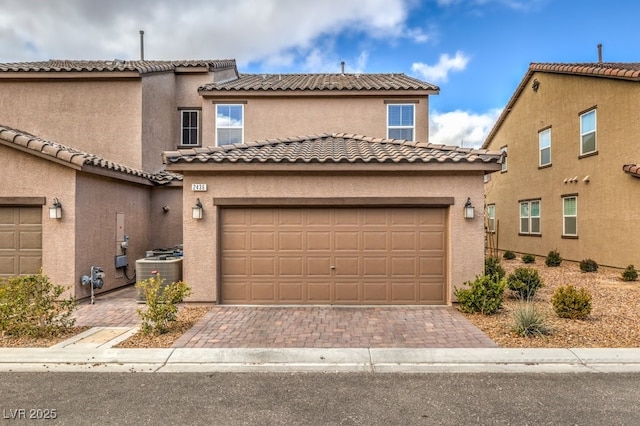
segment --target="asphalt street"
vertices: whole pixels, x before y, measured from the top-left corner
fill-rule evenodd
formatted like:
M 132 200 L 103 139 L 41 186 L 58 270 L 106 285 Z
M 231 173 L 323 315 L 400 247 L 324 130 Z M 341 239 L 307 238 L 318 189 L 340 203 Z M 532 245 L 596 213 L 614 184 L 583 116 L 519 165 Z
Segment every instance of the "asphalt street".
M 395 374 L 345 373 L 177 373 L 155 374 L 131 373 L 57 373 L 0 373 L 1 408 L 2 424 L 125 425 L 167 424 L 216 425 L 453 425 L 467 424 L 490 425 L 634 425 L 640 423 L 640 373 L 501 373 L 463 373 Z

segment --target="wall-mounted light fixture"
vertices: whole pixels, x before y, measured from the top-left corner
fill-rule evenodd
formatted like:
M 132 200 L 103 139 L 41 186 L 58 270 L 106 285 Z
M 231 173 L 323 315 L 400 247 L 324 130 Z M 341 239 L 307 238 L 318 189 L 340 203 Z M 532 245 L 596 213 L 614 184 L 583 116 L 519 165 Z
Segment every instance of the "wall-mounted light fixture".
M 54 198 L 53 203 L 51 207 L 49 207 L 49 218 L 52 219 L 61 219 L 62 217 L 62 205 L 57 198 Z
M 203 215 L 203 206 L 199 198 L 198 197 L 196 203 L 194 207 L 192 207 L 192 218 L 195 219 L 202 219 Z
M 164 205 L 162 208 L 163 213 L 168 213 L 170 209 L 168 206 Z
M 471 202 L 470 198 L 468 198 L 464 206 L 463 214 L 465 219 L 473 219 L 475 215 L 475 209 Z
M 537 92 L 539 88 L 540 84 L 540 82 L 536 79 L 535 78 L 532 84 L 532 88 L 534 92 Z

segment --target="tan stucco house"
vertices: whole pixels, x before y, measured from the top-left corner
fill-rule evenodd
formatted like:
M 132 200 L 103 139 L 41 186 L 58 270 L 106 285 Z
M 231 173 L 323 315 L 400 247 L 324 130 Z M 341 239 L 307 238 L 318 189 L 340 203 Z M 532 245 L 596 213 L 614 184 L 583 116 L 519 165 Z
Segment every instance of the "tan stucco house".
M 195 289 L 191 301 L 242 303 L 450 303 L 452 289 L 482 271 L 482 175 L 500 168 L 500 153 L 428 145 L 428 98 L 439 91 L 438 87 L 401 74 L 274 74 L 246 75 L 238 73 L 234 60 L 192 61 L 58 61 L 0 64 L 0 221 L 0 276 L 38 272 L 39 267 L 57 283 L 71 286 L 76 298 L 88 297 L 89 289 L 79 281 L 96 264 L 105 271 L 103 293 L 136 280 L 136 259 L 144 258 L 151 249 L 179 247 L 183 250 L 182 276 Z M 477 207 L 475 219 L 463 219 L 462 212 L 467 198 Z M 327 261 L 340 279 L 322 283 Z M 318 256 L 295 251 L 301 238 Z M 49 208 L 61 203 L 62 218 L 49 219 Z M 204 218 L 193 220 L 192 209 L 199 199 Z M 239 274 L 241 258 L 248 265 L 235 283 L 228 276 Z M 292 250 L 289 257 L 281 256 L 281 248 Z M 268 238 L 285 246 L 268 246 Z M 245 228 L 233 221 L 245 217 Z M 283 232 L 283 219 L 291 229 Z M 253 228 L 269 226 L 264 232 Z
M 638 227 L 640 212 L 634 204 L 640 183 L 638 139 L 640 135 L 640 63 L 605 63 L 599 62 L 575 64 L 549 63 L 532 63 L 527 72 L 484 143 L 483 148 L 506 151 L 507 159 L 500 172 L 488 175 L 485 190 L 489 235 L 497 249 L 546 256 L 550 250 L 558 250 L 563 258 L 575 261 L 591 258 L 602 265 L 625 267 L 630 264 L 640 265 L 640 254 L 634 249 L 639 237 Z
M 463 212 L 466 201 L 481 207 L 483 174 L 500 169 L 501 153 L 348 134 L 320 134 L 308 136 L 167 152 L 163 155 L 168 170 L 184 175 L 184 279 L 195 289 L 191 300 L 235 304 L 447 304 L 451 302 L 453 288 L 475 277 L 483 269 L 483 217 L 464 218 Z

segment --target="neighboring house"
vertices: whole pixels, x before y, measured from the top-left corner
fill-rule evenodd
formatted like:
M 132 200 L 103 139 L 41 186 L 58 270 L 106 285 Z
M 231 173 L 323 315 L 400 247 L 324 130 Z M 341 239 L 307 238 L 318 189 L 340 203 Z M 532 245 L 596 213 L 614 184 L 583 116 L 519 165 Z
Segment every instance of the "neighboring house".
M 500 173 L 490 174 L 484 187 L 490 235 L 499 249 L 546 256 L 550 250 L 558 250 L 563 258 L 576 261 L 590 258 L 603 265 L 625 267 L 630 264 L 640 265 L 640 253 L 635 249 L 639 235 L 640 212 L 635 203 L 640 185 L 638 140 L 640 136 L 640 63 L 598 63 L 576 64 L 532 63 L 523 79 L 482 147 L 509 153 Z
M 313 74 L 239 75 L 234 61 L 115 61 L 54 61 L 0 65 L 0 235 L 0 276 L 38 272 L 39 267 L 57 283 L 72 286 L 75 297 L 88 297 L 89 288 L 80 284 L 80 276 L 89 274 L 91 266 L 104 267 L 106 292 L 133 281 L 137 260 L 156 248 L 184 246 L 183 278 L 194 288 L 193 301 L 238 303 L 450 303 L 453 289 L 482 271 L 483 248 L 482 175 L 500 168 L 501 153 L 428 145 L 428 96 L 439 92 L 438 87 L 401 74 Z M 463 219 L 462 212 L 467 198 L 477 207 L 475 219 Z M 232 283 L 225 274 L 234 275 L 239 262 L 249 262 L 244 276 Z M 62 219 L 49 219 L 49 208 L 58 200 L 62 205 Z M 203 203 L 204 220 L 192 219 L 192 209 L 198 199 Z M 317 270 L 334 265 L 337 279 L 322 283 L 328 270 Z M 238 230 L 231 230 L 236 215 L 251 220 Z M 293 220 L 289 233 L 269 221 Z M 319 253 L 296 252 L 296 241 Z M 247 245 L 232 246 L 241 233 Z M 127 255 L 128 268 L 119 267 L 123 253 Z M 229 250 L 245 250 L 231 256 Z
M 484 263 L 482 197 L 484 174 L 501 169 L 502 153 L 347 134 L 321 134 L 302 137 L 262 141 L 164 153 L 167 170 L 184 174 L 184 278 L 193 289 L 192 301 L 237 304 L 449 304 L 453 299 L 453 289 L 481 273 Z M 476 218 L 463 218 L 466 200 L 478 207 Z

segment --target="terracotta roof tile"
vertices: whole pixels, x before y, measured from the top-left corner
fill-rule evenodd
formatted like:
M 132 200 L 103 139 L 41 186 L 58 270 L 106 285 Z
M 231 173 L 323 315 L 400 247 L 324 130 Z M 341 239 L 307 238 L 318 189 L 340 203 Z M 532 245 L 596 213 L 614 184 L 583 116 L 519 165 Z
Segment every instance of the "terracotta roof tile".
M 179 174 L 165 171 L 158 173 L 151 173 L 131 168 L 102 158 L 92 154 L 87 153 L 53 142 L 37 137 L 28 133 L 0 125 L 0 144 L 9 145 L 14 144 L 20 146 L 36 153 L 81 167 L 90 165 L 114 171 L 121 173 L 146 179 L 155 184 L 161 185 L 174 181 L 180 181 L 184 178 Z
M 635 177 L 640 178 L 640 165 L 634 164 L 625 164 L 623 167 L 623 171 Z
M 353 91 L 388 90 L 424 90 L 438 92 L 440 87 L 399 73 L 400 74 L 261 74 L 243 74 L 236 80 L 220 83 L 213 83 L 202 86 L 199 90 L 205 92 L 220 92 L 253 90 L 262 91 L 342 91 L 346 90 Z
M 196 153 L 192 150 L 183 150 L 163 152 L 163 160 L 166 164 L 185 163 L 350 163 L 428 163 L 465 162 L 500 163 L 503 157 L 500 152 L 426 144 L 390 139 L 374 139 L 359 135 L 336 133 L 302 137 L 268 140 L 244 144 L 239 144 L 205 148 Z
M 54 60 L 35 62 L 0 63 L 0 73 L 5 72 L 44 72 L 48 73 L 55 72 L 111 72 L 134 71 L 142 74 L 154 72 L 173 71 L 180 67 L 182 68 L 195 67 L 207 67 L 211 70 L 223 68 L 234 68 L 236 65 L 235 60 L 231 59 L 217 60 L 193 60 L 159 61 L 139 60 L 129 61 L 117 60 Z
M 615 78 L 640 80 L 640 63 L 609 63 L 605 62 L 601 63 L 531 63 L 529 69 L 530 72 L 540 71 L 543 72 L 601 76 Z

